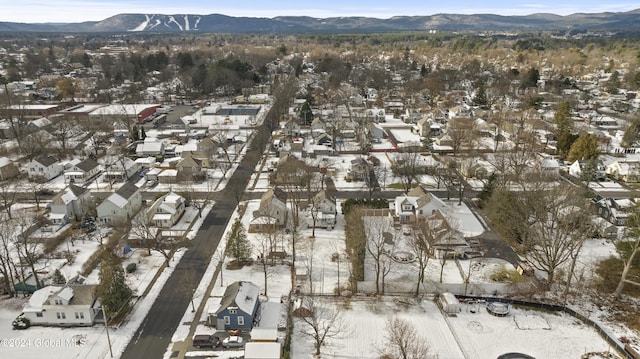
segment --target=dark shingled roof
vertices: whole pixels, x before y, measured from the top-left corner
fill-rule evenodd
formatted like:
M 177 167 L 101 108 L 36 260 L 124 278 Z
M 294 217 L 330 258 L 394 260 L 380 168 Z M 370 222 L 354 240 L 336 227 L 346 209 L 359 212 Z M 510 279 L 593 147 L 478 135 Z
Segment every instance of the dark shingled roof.
M 46 154 L 48 155 L 41 155 L 34 159 L 37 161 L 37 162 L 47 167 L 58 162 L 60 160 L 54 156 L 50 155 Z
M 87 172 L 98 166 L 98 163 L 94 160 L 90 158 L 87 158 L 76 165 L 76 167 L 86 172 Z
M 115 192 L 124 198 L 127 199 L 131 198 L 138 190 L 138 187 L 134 184 L 130 182 L 127 182 Z

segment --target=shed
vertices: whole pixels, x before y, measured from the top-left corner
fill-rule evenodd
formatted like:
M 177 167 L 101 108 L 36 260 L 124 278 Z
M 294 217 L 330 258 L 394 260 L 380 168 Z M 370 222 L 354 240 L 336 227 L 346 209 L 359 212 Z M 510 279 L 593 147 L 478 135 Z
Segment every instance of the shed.
M 250 333 L 251 341 L 254 342 L 276 342 L 278 337 L 277 328 L 253 328 Z
M 448 293 L 443 293 L 438 296 L 438 303 L 444 312 L 449 315 L 454 315 L 461 311 L 460 305 L 458 299 L 452 293 L 446 292 Z

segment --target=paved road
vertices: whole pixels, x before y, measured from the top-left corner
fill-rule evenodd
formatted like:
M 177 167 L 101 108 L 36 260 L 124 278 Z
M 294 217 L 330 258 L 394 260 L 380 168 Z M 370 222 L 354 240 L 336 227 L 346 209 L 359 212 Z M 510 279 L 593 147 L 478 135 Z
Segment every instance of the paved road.
M 152 358 L 162 358 L 183 315 L 190 303 L 192 294 L 200 281 L 223 234 L 226 226 L 236 207 L 236 203 L 232 192 L 226 189 L 216 194 L 215 199 L 216 203 L 205 219 L 197 235 L 190 243 L 190 247 L 176 267 L 172 275 L 167 281 L 143 322 L 124 352 L 121 358 L 127 359 Z M 259 154 L 251 151 L 244 158 L 242 162 L 230 179 L 229 183 L 238 182 L 246 186 L 247 181 L 260 158 Z

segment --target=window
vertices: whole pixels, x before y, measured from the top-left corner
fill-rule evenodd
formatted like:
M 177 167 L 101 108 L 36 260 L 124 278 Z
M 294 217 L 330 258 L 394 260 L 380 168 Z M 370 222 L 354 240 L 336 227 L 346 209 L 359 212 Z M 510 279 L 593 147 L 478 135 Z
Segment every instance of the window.
M 84 319 L 84 313 L 82 312 L 75 312 L 75 319 Z
M 224 316 L 224 321 L 225 325 L 230 325 L 230 317 L 228 316 Z
M 231 314 L 237 314 L 237 310 L 235 309 L 230 309 L 229 312 Z
M 244 318 L 243 316 L 239 316 L 237 317 L 238 323 L 238 325 L 244 325 Z
M 36 317 L 40 317 L 39 318 L 43 317 L 43 313 L 41 312 L 37 312 L 36 315 Z
M 64 312 L 57 312 L 56 315 L 57 319 L 66 319 L 66 316 Z

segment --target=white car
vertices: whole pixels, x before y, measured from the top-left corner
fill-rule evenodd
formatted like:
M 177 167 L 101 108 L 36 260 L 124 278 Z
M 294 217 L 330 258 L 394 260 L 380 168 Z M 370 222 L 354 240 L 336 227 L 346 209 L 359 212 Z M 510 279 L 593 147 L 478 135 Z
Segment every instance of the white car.
M 244 345 L 244 341 L 242 337 L 236 336 L 229 336 L 223 340 L 222 345 L 224 348 L 237 347 L 241 347 Z

